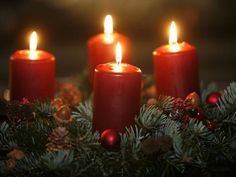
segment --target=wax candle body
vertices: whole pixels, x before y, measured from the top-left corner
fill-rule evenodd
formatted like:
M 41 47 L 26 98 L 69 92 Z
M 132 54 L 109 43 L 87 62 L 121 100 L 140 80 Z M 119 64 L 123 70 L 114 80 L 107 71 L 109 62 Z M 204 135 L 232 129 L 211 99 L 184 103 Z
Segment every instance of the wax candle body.
M 29 50 L 21 50 L 15 52 L 10 59 L 10 80 L 11 100 L 22 100 L 22 98 L 26 98 L 32 101 L 39 100 L 50 99 L 54 97 L 54 88 L 55 80 L 54 82 L 55 64 L 55 60 L 54 56 L 44 51 L 36 50 L 36 58 L 30 60 Z
M 121 71 L 114 71 L 115 63 L 107 63 L 98 65 L 95 70 L 94 85 L 94 104 L 93 127 L 93 131 L 98 130 L 100 133 L 107 129 L 113 129 L 119 132 L 124 132 L 126 127 L 134 124 L 135 120 L 135 115 L 139 113 L 141 90 L 141 70 L 134 66 L 127 64 L 121 64 Z
M 156 84 L 157 94 L 161 94 L 176 97 L 184 98 L 190 93 L 196 91 L 198 94 L 199 90 L 198 67 L 198 62 L 197 55 L 195 47 L 194 47 L 187 43 L 183 42 L 184 43 L 178 44 L 179 49 L 174 52 L 170 50 L 170 45 L 166 45 L 156 49 L 153 53 L 154 57 L 154 62 L 155 80 Z
M 102 33 L 101 33 L 89 39 L 88 44 L 88 66 L 90 79 L 90 83 L 92 84 L 94 79 L 94 71 L 97 65 L 99 64 L 103 64 L 108 62 L 112 62 L 115 57 L 115 47 L 117 42 L 120 42 L 123 47 L 123 59 L 122 59 L 124 63 L 130 63 L 130 43 L 128 39 L 128 38 L 123 35 L 116 33 L 111 34 L 112 41 L 107 41 L 106 38 L 106 34 Z

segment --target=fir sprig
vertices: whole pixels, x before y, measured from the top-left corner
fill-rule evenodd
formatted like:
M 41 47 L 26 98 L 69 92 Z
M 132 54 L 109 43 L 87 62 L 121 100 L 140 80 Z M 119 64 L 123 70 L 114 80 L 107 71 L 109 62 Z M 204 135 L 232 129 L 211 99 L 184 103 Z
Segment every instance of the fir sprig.
M 46 146 L 49 136 L 55 128 L 59 126 L 53 117 L 53 111 L 50 106 L 49 102 L 44 102 L 32 103 L 34 118 L 32 121 L 23 121 L 15 125 L 5 122 L 0 123 L 0 175 L 3 176 L 65 176 L 110 176 L 114 177 L 119 176 L 127 177 L 140 176 L 174 176 L 180 174 L 184 174 L 196 168 L 203 175 L 208 175 L 214 173 L 220 166 L 222 169 L 233 170 L 225 168 L 225 164 L 229 167 L 235 164 L 236 156 L 236 129 L 234 124 L 236 117 L 236 83 L 232 83 L 224 90 L 217 107 L 209 107 L 205 101 L 208 94 L 217 88 L 213 85 L 202 91 L 202 107 L 207 117 L 205 121 L 198 121 L 193 118 L 186 124 L 186 128 L 182 129 L 180 121 L 171 118 L 169 113 L 172 111 L 174 98 L 170 97 L 161 96 L 157 98 L 157 103 L 153 106 L 143 105 L 140 110 L 139 114 L 136 118 L 136 124 L 127 128 L 125 133 L 121 134 L 121 142 L 119 151 L 109 151 L 101 145 L 98 132 L 92 132 L 92 103 L 91 99 L 84 102 L 74 109 L 72 115 L 73 119 L 71 123 L 63 125 L 68 131 L 73 142 L 74 147 L 70 149 L 56 152 L 48 152 Z M 171 138 L 171 147 L 165 152 L 154 151 L 152 154 L 146 154 L 143 149 L 143 145 L 145 141 L 152 138 L 155 141 L 164 136 Z M 22 150 L 25 154 L 24 158 L 16 161 L 15 167 L 10 169 L 7 162 L 9 159 L 8 152 L 16 148 Z M 216 123 L 216 128 L 210 130 L 207 126 L 207 121 L 212 121 Z M 155 142 L 159 145 L 164 146 L 159 142 Z

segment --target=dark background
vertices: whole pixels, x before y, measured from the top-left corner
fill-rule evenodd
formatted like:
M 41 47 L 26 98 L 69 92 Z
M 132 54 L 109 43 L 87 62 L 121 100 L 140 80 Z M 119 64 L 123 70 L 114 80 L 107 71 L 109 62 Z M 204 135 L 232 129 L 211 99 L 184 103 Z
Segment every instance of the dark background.
M 133 63 L 141 68 L 144 73 L 153 73 L 152 58 L 152 52 L 155 48 L 167 43 L 168 39 L 167 30 L 171 20 L 176 20 L 179 31 L 179 41 L 187 41 L 197 47 L 199 55 L 200 67 L 200 79 L 207 82 L 214 81 L 226 83 L 236 79 L 236 4 L 235 0 L 151 0 L 46 0 L 0 0 L 0 81 L 1 87 L 7 86 L 8 80 L 8 67 L 9 57 L 15 50 L 19 49 L 28 48 L 28 41 L 29 35 L 32 30 L 37 30 L 39 37 L 39 49 L 43 49 L 49 51 L 55 55 L 57 59 L 57 77 L 66 77 L 78 72 L 85 68 L 87 63 L 87 54 L 86 43 L 89 37 L 103 31 L 103 20 L 105 15 L 109 13 L 113 16 L 115 30 L 130 37 L 132 44 L 132 59 Z

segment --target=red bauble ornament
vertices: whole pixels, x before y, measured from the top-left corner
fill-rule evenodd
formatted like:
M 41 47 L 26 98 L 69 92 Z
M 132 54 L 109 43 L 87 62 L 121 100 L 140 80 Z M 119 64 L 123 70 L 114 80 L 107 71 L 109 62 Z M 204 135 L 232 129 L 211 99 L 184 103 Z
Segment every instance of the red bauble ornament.
M 211 106 L 215 106 L 219 101 L 219 97 L 221 96 L 220 92 L 213 92 L 209 94 L 206 100 L 208 104 L 213 105 Z
M 201 108 L 197 108 L 198 111 L 195 117 L 197 120 L 201 121 L 205 119 L 206 118 L 205 114 Z
M 101 143 L 104 148 L 111 150 L 116 150 L 120 148 L 120 137 L 119 133 L 112 129 L 105 129 L 107 130 L 103 131 L 100 137 Z

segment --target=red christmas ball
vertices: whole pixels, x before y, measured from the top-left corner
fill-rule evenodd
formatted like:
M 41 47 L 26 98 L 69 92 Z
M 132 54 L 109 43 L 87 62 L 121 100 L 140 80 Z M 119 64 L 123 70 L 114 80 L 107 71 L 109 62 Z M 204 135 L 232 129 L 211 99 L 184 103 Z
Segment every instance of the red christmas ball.
M 116 150 L 120 148 L 120 137 L 119 133 L 112 129 L 105 129 L 107 130 L 103 131 L 100 137 L 101 143 L 104 148 L 111 150 Z
M 208 104 L 213 105 L 211 106 L 215 106 L 219 101 L 219 97 L 222 95 L 218 92 L 213 92 L 209 94 L 206 100 Z

